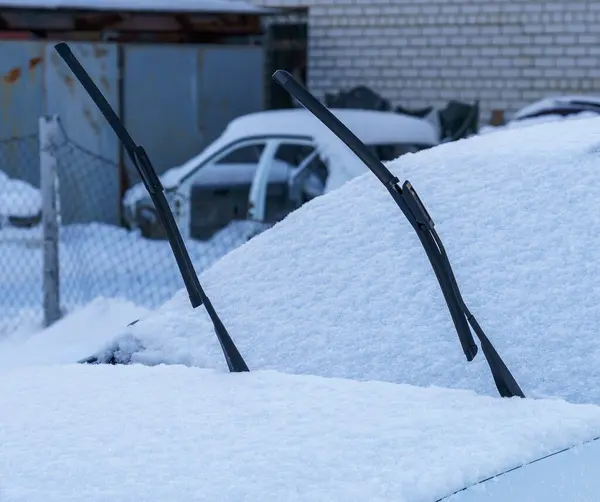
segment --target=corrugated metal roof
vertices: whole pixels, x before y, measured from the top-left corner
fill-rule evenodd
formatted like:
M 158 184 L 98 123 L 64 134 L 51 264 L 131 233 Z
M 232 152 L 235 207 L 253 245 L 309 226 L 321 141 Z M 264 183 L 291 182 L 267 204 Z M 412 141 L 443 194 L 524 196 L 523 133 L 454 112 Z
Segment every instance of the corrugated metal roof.
M 199 13 L 226 13 L 249 14 L 263 14 L 272 13 L 277 10 L 260 7 L 243 0 L 0 0 L 0 8 L 29 9 L 59 9 L 117 11 L 144 12 L 176 12 Z

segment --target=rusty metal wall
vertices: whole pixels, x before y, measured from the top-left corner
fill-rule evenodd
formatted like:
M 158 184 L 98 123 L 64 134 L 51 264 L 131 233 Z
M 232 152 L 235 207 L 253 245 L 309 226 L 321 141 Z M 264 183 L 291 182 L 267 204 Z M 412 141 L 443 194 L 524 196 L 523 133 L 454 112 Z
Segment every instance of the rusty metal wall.
M 43 66 L 44 48 L 41 43 L 30 41 L 6 41 L 0 43 L 0 169 L 11 177 L 20 178 L 39 187 L 39 157 L 36 136 L 38 128 L 38 118 L 43 112 Z
M 237 46 L 123 45 L 123 68 L 119 70 L 119 49 L 116 44 L 94 43 L 70 43 L 71 47 L 116 110 L 121 113 L 135 140 L 144 145 L 159 172 L 186 161 L 218 136 L 234 117 L 264 109 L 264 48 L 257 46 L 243 45 Z M 10 176 L 20 178 L 39 186 L 39 155 L 37 141 L 38 117 L 43 114 L 59 114 L 68 140 L 60 153 L 61 207 L 65 223 L 97 221 L 118 224 L 120 209 L 120 143 L 91 100 L 53 49 L 53 44 L 39 41 L 0 41 L 0 168 Z M 123 156 L 131 181 L 136 183 L 139 179 L 127 156 Z M 1 143 L 11 137 L 24 139 Z M 123 78 L 120 97 L 119 77 Z
M 206 45 L 184 46 L 148 45 L 125 45 L 124 49 L 124 119 L 136 141 L 144 145 L 158 172 L 162 173 L 169 168 L 185 162 L 218 136 L 233 118 L 248 113 L 262 110 L 264 106 L 264 48 L 257 46 L 214 46 Z M 139 178 L 127 159 L 127 168 L 131 178 L 135 183 Z
M 46 100 L 45 105 L 46 113 L 58 113 L 69 142 L 59 153 L 59 165 L 61 185 L 61 212 L 68 222 L 82 222 L 97 221 L 116 224 L 119 220 L 120 202 L 119 153 L 120 145 L 116 136 L 93 102 L 54 50 L 51 43 L 45 47 L 46 62 L 45 69 Z M 72 50 L 114 108 L 119 112 L 119 102 L 117 45 L 102 43 L 70 43 Z
M 114 134 L 91 100 L 53 49 L 53 44 L 40 41 L 0 41 L 0 169 L 10 176 L 39 186 L 38 118 L 43 114 L 58 114 L 66 132 L 65 144 L 59 152 L 59 172 L 61 180 L 61 198 L 63 219 L 66 223 L 95 221 L 118 223 L 120 203 L 120 181 L 118 168 L 119 144 Z M 114 106 L 118 105 L 117 47 L 113 44 L 71 43 L 72 49 Z

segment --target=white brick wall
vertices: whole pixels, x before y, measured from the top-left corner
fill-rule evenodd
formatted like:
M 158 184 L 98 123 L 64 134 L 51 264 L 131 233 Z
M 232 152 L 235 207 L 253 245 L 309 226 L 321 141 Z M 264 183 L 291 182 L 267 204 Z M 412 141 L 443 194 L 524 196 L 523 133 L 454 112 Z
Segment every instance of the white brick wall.
M 503 109 L 510 113 L 530 102 L 546 95 L 565 93 L 600 93 L 600 0 L 253 0 L 265 6 L 309 6 L 309 86 L 317 95 L 362 84 L 367 85 L 396 104 L 419 108 L 431 104 L 439 106 L 452 98 L 470 101 L 481 99 L 483 123 L 488 121 L 491 109 Z

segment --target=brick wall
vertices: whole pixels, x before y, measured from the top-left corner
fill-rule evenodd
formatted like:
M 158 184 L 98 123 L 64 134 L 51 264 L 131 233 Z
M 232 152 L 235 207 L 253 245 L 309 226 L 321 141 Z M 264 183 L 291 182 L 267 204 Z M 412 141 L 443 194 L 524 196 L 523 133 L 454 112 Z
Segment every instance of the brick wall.
M 336 0 L 253 0 L 265 6 L 309 6 L 309 85 L 317 95 L 361 84 L 367 85 L 396 104 L 417 107 L 433 104 L 438 106 L 453 98 L 469 101 L 481 100 L 483 122 L 487 122 L 492 109 L 504 109 L 509 113 L 543 96 L 560 93 L 600 93 L 600 0 Z

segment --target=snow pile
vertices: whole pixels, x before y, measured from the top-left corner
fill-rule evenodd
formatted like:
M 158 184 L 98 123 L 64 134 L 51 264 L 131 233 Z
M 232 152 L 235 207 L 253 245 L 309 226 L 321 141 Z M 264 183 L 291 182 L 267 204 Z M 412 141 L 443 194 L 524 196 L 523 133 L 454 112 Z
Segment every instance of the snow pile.
M 124 500 L 287 501 L 430 501 L 503 470 L 585 441 L 600 433 L 600 409 L 594 406 L 572 405 L 559 401 L 507 400 L 478 396 L 470 392 L 371 382 L 366 383 L 264 372 L 228 376 L 204 370 L 179 367 L 120 367 L 72 365 L 52 368 L 32 368 L 3 375 L 0 381 L 0 478 L 3 499 L 47 502 Z
M 2 222 L 3 217 L 33 217 L 39 214 L 41 210 L 41 196 L 39 190 L 28 183 L 21 180 L 9 178 L 4 172 L 0 170 L 0 227 Z
M 119 333 L 128 324 L 141 316 L 146 315 L 149 311 L 126 300 L 98 298 L 84 307 L 76 310 L 48 328 L 33 334 L 29 331 L 22 330 L 0 341 L 0 372 L 29 365 L 67 363 L 81 359 L 97 348 L 98 344 L 105 343 Z
M 426 204 L 445 244 L 466 301 L 528 396 L 558 395 L 572 401 L 600 403 L 600 305 L 598 236 L 600 232 L 600 185 L 598 178 L 600 135 L 600 119 L 555 123 L 468 139 L 402 157 L 390 165 L 402 179 L 410 179 Z M 288 372 L 474 389 L 481 393 L 497 394 L 482 354 L 471 363 L 466 363 L 439 287 L 416 235 L 383 187 L 370 173 L 331 193 L 315 199 L 266 232 L 228 254 L 200 277 L 204 286 L 251 369 L 275 369 Z M 129 330 L 147 349 L 134 355 L 134 360 L 151 364 L 166 362 L 226 369 L 217 341 L 203 309 L 192 311 L 183 292 Z

